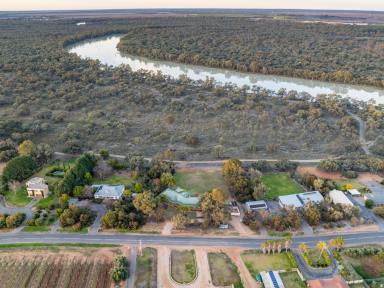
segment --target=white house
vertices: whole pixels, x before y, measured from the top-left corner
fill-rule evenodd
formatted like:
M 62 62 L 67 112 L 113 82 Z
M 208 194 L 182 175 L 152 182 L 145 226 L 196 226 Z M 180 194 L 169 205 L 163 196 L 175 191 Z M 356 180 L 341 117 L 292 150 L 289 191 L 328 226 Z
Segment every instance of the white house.
M 347 205 L 353 206 L 353 204 L 343 192 L 339 190 L 333 190 L 329 192 L 329 196 L 331 200 L 334 204 L 338 204 Z
M 100 185 L 92 185 L 92 189 L 93 188 L 96 190 L 94 196 L 95 199 L 106 199 L 117 200 L 121 199 L 122 196 L 125 189 L 125 185 L 108 185 L 102 184 Z
M 33 198 L 44 198 L 48 197 L 49 193 L 49 189 L 48 186 L 43 178 L 37 177 L 35 177 L 26 182 L 26 190 L 27 188 L 28 197 Z

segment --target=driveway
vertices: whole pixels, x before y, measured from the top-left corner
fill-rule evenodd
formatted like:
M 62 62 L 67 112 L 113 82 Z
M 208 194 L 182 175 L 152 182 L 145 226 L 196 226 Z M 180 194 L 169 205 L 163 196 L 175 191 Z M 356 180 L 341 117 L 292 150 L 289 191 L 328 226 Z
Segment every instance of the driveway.
M 32 217 L 33 215 L 32 208 L 35 203 L 37 203 L 37 200 L 30 201 L 32 202 L 27 205 L 28 206 L 18 208 L 16 207 L 10 207 L 6 205 L 5 201 L 4 196 L 0 195 L 0 214 L 14 214 L 19 212 L 24 213 L 26 214 L 27 218 L 27 219 Z
M 72 205 L 76 205 L 80 207 L 88 207 L 92 210 L 98 213 L 93 224 L 90 226 L 89 231 L 90 234 L 96 234 L 98 231 L 100 227 L 101 223 L 101 217 L 105 214 L 107 210 L 105 206 L 106 205 L 94 203 L 92 201 L 86 200 L 80 201 L 76 199 L 70 199 L 70 204 Z

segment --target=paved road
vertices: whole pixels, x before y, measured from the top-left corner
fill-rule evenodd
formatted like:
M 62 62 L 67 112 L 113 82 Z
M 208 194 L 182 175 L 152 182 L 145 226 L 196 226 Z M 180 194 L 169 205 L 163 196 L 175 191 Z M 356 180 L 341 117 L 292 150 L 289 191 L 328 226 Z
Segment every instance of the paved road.
M 213 160 L 191 161 L 181 161 L 173 160 L 172 162 L 179 166 L 196 167 L 216 166 L 220 167 L 227 159 L 222 160 Z M 289 159 L 292 161 L 297 162 L 303 164 L 313 164 L 320 163 L 321 161 L 330 158 L 325 158 L 323 159 Z M 247 163 L 251 163 L 263 160 L 270 162 L 276 162 L 282 159 L 274 159 L 258 158 L 253 159 L 238 159 L 242 162 Z M 61 152 L 53 152 L 58 157 L 75 157 L 79 155 L 68 154 Z M 113 158 L 121 159 L 125 159 L 125 155 L 110 154 L 109 156 Z M 150 161 L 153 159 L 150 157 L 144 157 L 145 160 Z M 89 151 L 90 153 L 94 153 L 93 151 Z M 97 152 L 95 155 L 99 155 Z
M 140 240 L 145 245 L 183 246 L 230 247 L 255 248 L 259 248 L 261 243 L 274 238 L 238 237 L 209 237 L 177 236 L 148 235 L 140 234 L 118 234 L 108 235 L 104 234 L 100 235 L 88 234 L 45 233 L 33 233 L 17 232 L 19 233 L 5 234 L 7 233 L 0 234 L 0 244 L 21 243 L 81 243 L 116 244 L 139 245 Z M 365 233 L 347 234 L 338 234 L 337 236 L 343 236 L 347 245 L 370 244 L 384 242 L 384 232 L 363 232 Z M 319 235 L 313 236 L 298 236 L 293 239 L 292 247 L 295 248 L 302 242 L 306 242 L 309 246 L 315 246 L 319 240 L 328 241 L 336 236 L 334 235 L 329 235 L 325 236 Z

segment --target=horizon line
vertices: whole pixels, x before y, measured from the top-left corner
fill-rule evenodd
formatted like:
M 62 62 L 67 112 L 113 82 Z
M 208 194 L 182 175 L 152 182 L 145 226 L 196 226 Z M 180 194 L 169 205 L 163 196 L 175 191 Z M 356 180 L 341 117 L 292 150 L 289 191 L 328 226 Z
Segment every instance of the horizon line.
M 384 12 L 384 10 L 360 9 L 343 9 L 321 8 L 231 8 L 227 7 L 221 8 L 216 7 L 204 8 L 199 7 L 189 8 L 164 7 L 160 8 L 92 8 L 70 9 L 40 9 L 18 10 L 0 10 L 0 13 L 5 12 L 62 12 L 69 11 L 67 12 L 80 11 L 84 12 L 89 11 L 106 11 L 141 10 L 260 10 L 271 11 L 275 10 L 288 11 L 332 11 L 336 12 L 337 11 L 342 12 L 340 11 L 349 12 Z

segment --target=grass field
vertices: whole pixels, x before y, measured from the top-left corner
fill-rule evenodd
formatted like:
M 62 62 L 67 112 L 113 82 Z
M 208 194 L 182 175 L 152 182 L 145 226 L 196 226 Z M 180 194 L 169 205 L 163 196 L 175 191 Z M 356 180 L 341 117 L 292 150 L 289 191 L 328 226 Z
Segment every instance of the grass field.
M 13 206 L 19 207 L 23 207 L 30 203 L 32 199 L 27 197 L 27 195 L 26 188 L 22 187 L 15 191 L 11 191 L 7 192 L 5 196 L 7 203 Z
M 305 288 L 307 287 L 306 284 L 302 281 L 297 272 L 287 272 L 283 273 L 279 273 L 280 278 L 281 278 L 285 288 Z
M 142 256 L 138 255 L 137 259 L 137 263 L 135 283 L 134 287 L 139 288 L 148 288 L 157 287 L 157 250 L 152 248 L 144 248 L 142 252 Z
M 195 193 L 201 194 L 210 190 L 214 188 L 220 188 L 228 196 L 228 191 L 224 182 L 224 180 L 220 171 L 194 171 L 192 172 L 177 172 L 175 175 L 176 185 L 190 192 Z
M 258 251 L 252 250 L 248 250 L 241 254 L 242 259 L 247 268 L 253 277 L 256 277 L 259 273 L 263 271 L 282 270 L 288 270 L 293 268 L 286 254 L 285 253 L 275 254 L 263 254 Z
M 105 184 L 114 185 L 118 185 L 123 184 L 121 185 L 130 186 L 128 185 L 132 184 L 132 179 L 127 175 L 113 175 L 105 180 L 103 180 L 95 181 L 95 184 Z
M 29 250 L 13 250 L 3 251 L 0 257 L 0 276 L 1 281 L 0 286 L 10 288 L 19 288 L 23 287 L 34 288 L 69 287 L 104 288 L 109 288 L 112 284 L 110 270 L 113 265 L 113 258 L 105 256 L 97 252 L 97 248 L 86 252 L 92 254 L 88 257 L 84 251 L 76 250 L 71 251 L 65 250 L 56 251 L 46 250 L 39 251 Z
M 42 226 L 27 226 L 22 229 L 23 232 L 47 232 L 51 230 L 50 226 L 44 225 Z
M 197 275 L 196 264 L 195 254 L 194 250 L 186 250 L 180 251 L 176 250 L 172 250 L 171 255 L 171 275 L 172 279 L 178 283 L 185 284 L 191 283 L 195 279 Z
M 209 268 L 210 270 L 212 281 L 215 286 L 226 286 L 235 285 L 235 287 L 242 287 L 241 281 L 237 267 L 235 265 L 226 254 L 222 253 L 208 253 Z
M 302 187 L 295 181 L 286 174 L 282 173 L 277 173 L 275 174 L 267 174 L 262 176 L 262 183 L 268 188 L 268 192 L 266 193 L 265 198 L 270 200 L 278 197 L 279 196 L 300 193 L 304 191 Z

